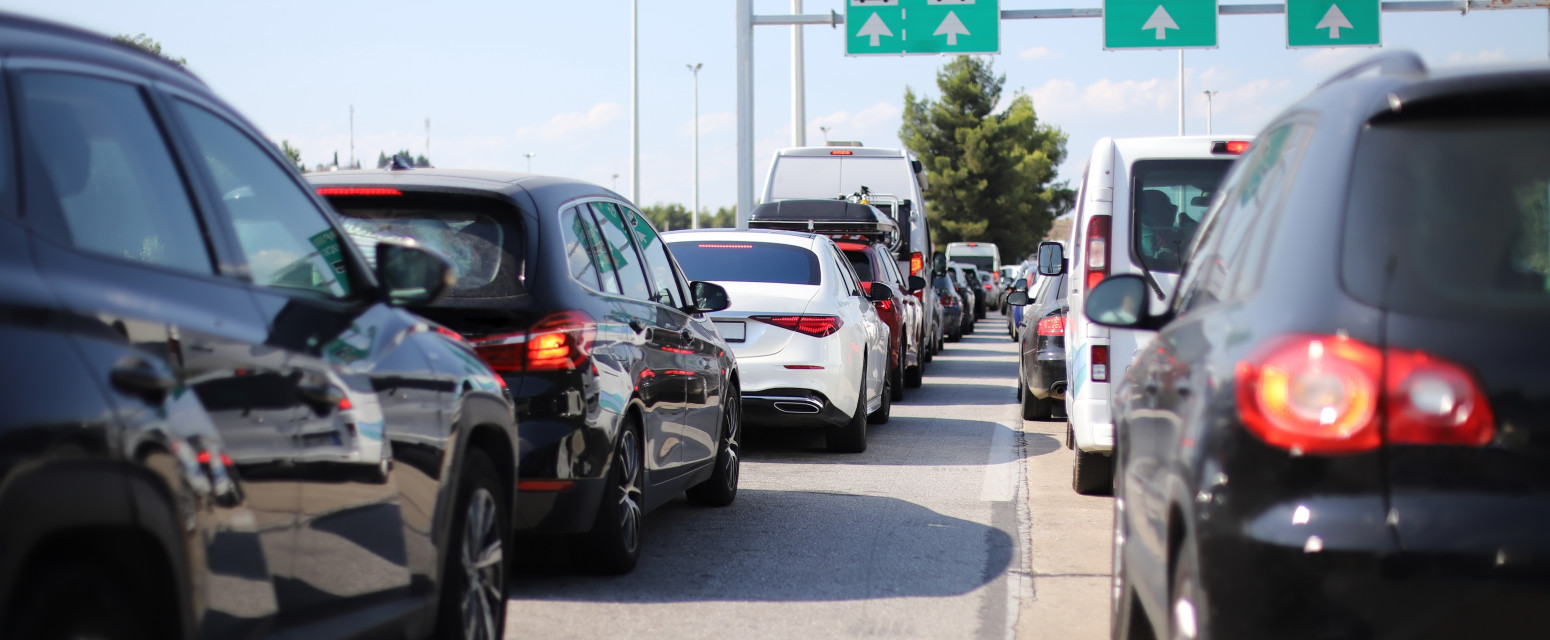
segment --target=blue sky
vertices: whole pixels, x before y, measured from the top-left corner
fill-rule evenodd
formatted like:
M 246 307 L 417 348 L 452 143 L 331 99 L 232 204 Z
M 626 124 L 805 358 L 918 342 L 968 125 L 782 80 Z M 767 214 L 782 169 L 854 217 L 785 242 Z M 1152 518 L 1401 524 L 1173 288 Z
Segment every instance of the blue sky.
M 369 166 L 381 151 L 425 152 L 425 119 L 431 119 L 430 156 L 438 166 L 524 170 L 531 152 L 533 171 L 583 178 L 629 192 L 629 3 L 625 0 L 506 1 L 280 0 L 237 3 L 178 0 L 7 0 L 6 10 L 58 20 L 110 35 L 148 33 L 254 121 L 272 138 L 297 145 L 309 166 L 349 155 L 349 105 L 355 105 L 355 154 Z M 638 202 L 691 202 L 691 75 L 684 64 L 701 62 L 701 205 L 710 209 L 735 203 L 734 3 L 730 0 L 640 0 L 642 190 Z M 1005 21 L 995 68 L 1006 75 L 1007 92 L 1030 92 L 1041 119 L 1065 130 L 1071 138 L 1061 176 L 1074 182 L 1095 140 L 1103 136 L 1173 135 L 1177 129 L 1177 57 L 1173 51 L 1103 51 L 1100 19 Z M 1214 131 L 1251 133 L 1326 77 L 1373 49 L 1288 50 L 1282 15 L 1220 17 L 1220 48 L 1185 53 L 1188 133 L 1205 133 L 1205 89 L 1214 89 Z M 940 56 L 845 58 L 842 31 L 816 25 L 805 29 L 808 143 L 821 143 L 820 124 L 836 139 L 857 139 L 870 146 L 896 146 L 905 86 L 933 98 Z M 1384 47 L 1416 50 L 1434 67 L 1543 59 L 1550 55 L 1550 17 L 1542 10 L 1382 14 Z M 756 178 L 761 184 L 772 150 L 790 144 L 790 27 L 755 27 Z M 1102 6 L 1092 0 L 1002 0 L 1003 10 Z M 804 0 L 804 13 L 844 12 L 843 0 Z M 755 14 L 789 14 L 790 0 L 755 0 Z

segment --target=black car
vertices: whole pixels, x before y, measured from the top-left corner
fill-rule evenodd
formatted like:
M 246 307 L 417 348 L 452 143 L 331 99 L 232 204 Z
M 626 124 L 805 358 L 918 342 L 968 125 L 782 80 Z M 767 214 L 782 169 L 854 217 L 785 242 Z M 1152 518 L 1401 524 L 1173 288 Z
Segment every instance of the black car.
M 352 237 L 364 246 L 383 240 L 408 239 L 449 255 L 460 274 L 459 285 L 444 299 L 421 312 L 464 336 L 504 379 L 514 395 L 522 428 L 516 527 L 519 532 L 571 534 L 572 557 L 583 569 L 622 574 L 634 568 L 640 554 L 642 515 L 687 491 L 691 502 L 722 507 L 734 501 L 739 477 L 740 402 L 736 359 L 705 313 L 727 307 L 726 292 L 717 285 L 687 281 L 653 227 L 627 200 L 602 187 L 570 179 L 511 173 L 402 168 L 313 174 L 308 178 L 339 212 Z
M 1066 274 L 1041 278 L 1032 296 L 1022 290 L 1015 290 L 1008 298 L 1008 305 L 1023 307 L 1023 324 L 1019 341 L 1019 383 L 1017 393 L 1025 420 L 1042 420 L 1065 417 L 1064 399 L 1066 386 L 1065 343 L 1066 318 L 1068 311 Z M 1068 432 L 1067 445 L 1071 445 L 1071 437 Z
M 949 328 L 945 340 L 949 342 L 956 342 L 962 340 L 963 330 L 963 319 L 965 307 L 962 296 L 955 287 L 953 281 L 949 275 L 943 274 L 935 278 L 935 289 L 938 293 L 944 326 Z
M 504 589 L 518 439 L 511 406 L 498 377 L 457 337 L 403 308 L 431 302 L 448 289 L 451 271 L 444 259 L 408 244 L 386 244 L 365 260 L 280 151 L 194 76 L 158 58 L 65 26 L 0 14 L 0 42 L 5 42 L 0 157 L 19 160 L 0 165 L 0 377 L 0 613 L 0 638 L 182 638 L 293 637 L 501 637 L 506 607 Z
M 1085 314 L 1110 328 L 1159 330 L 1116 388 L 1115 638 L 1150 630 L 1159 636 L 1200 638 L 1545 637 L 1550 634 L 1550 537 L 1546 537 L 1550 483 L 1550 238 L 1550 68 L 1543 66 L 1432 74 L 1415 54 L 1392 51 L 1341 73 L 1274 119 L 1229 173 L 1186 257 L 1176 298 L 1166 310 L 1149 307 L 1150 284 L 1136 274 L 1108 278 L 1091 292 Z

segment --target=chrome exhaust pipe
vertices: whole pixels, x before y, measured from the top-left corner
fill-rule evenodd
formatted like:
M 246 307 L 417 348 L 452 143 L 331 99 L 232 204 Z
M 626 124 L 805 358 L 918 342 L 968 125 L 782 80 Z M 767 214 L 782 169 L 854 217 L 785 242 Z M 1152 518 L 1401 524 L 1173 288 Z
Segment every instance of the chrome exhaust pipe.
M 772 403 L 774 408 L 779 411 L 790 414 L 818 414 L 821 410 L 821 405 L 815 401 L 804 399 L 800 400 L 779 401 Z
M 1059 394 L 1064 395 L 1068 384 L 1064 381 L 1060 381 L 1052 384 L 1050 390 L 1052 394 Z

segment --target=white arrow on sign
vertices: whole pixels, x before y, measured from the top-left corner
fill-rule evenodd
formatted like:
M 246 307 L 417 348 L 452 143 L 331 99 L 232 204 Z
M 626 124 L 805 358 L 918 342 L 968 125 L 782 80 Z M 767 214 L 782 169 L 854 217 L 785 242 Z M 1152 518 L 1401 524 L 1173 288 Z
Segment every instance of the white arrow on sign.
M 1354 28 L 1347 18 L 1336 4 L 1332 4 L 1330 8 L 1315 27 L 1315 30 L 1322 29 L 1329 29 L 1329 35 L 1331 39 L 1337 39 L 1340 37 L 1339 30 L 1340 28 L 1350 29 Z
M 879 36 L 885 36 L 892 37 L 894 35 L 891 31 L 879 16 L 879 14 L 874 12 L 857 33 L 858 36 L 870 36 L 869 46 L 879 46 Z
M 958 35 L 970 35 L 969 31 L 953 11 L 950 11 L 933 34 L 934 36 L 939 35 L 947 35 L 947 45 L 952 46 L 957 45 L 957 39 Z
M 1155 29 L 1156 35 L 1156 39 L 1163 40 L 1166 38 L 1166 29 L 1174 29 L 1178 31 L 1179 27 L 1162 5 L 1158 5 L 1155 11 L 1141 28 L 1143 30 L 1150 30 Z

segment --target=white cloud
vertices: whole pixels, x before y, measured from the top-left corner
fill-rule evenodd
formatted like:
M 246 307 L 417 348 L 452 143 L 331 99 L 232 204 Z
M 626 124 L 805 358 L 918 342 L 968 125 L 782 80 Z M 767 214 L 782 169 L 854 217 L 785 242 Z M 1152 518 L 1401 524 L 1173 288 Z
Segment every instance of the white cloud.
M 1116 82 L 1106 78 L 1081 87 L 1072 81 L 1056 78 L 1027 92 L 1033 99 L 1035 109 L 1043 120 L 1055 122 L 1067 118 L 1098 116 L 1116 116 L 1140 112 L 1153 113 L 1165 110 L 1175 94 L 1167 82 L 1157 79 L 1141 81 L 1129 80 Z
M 1045 46 L 1036 46 L 1019 52 L 1019 58 L 1025 60 L 1056 59 L 1064 57 Z
M 891 102 L 878 102 L 872 106 L 854 113 L 843 110 L 810 120 L 808 127 L 810 144 L 820 144 L 824 138 L 819 126 L 829 127 L 828 140 L 859 140 L 871 146 L 898 147 L 897 132 L 902 114 L 900 107 Z
M 1329 48 L 1315 51 L 1304 56 L 1299 62 L 1299 67 L 1305 71 L 1317 74 L 1332 74 L 1342 70 L 1371 55 L 1373 50 L 1365 48 Z
M 585 112 L 572 112 L 555 115 L 543 125 L 523 127 L 517 131 L 516 136 L 520 138 L 535 134 L 539 137 L 548 140 L 557 140 L 570 137 L 579 133 L 594 132 L 608 125 L 622 117 L 624 109 L 618 102 L 599 102 Z
M 710 113 L 702 113 L 699 117 L 699 132 L 701 136 L 727 129 L 735 124 L 735 112 L 729 111 Z M 681 129 L 682 134 L 688 136 L 693 134 L 694 118 L 685 119 Z
M 1505 62 L 1511 59 L 1507 53 L 1505 47 L 1499 47 L 1495 49 L 1483 50 L 1470 54 L 1460 51 L 1455 51 L 1447 56 L 1441 66 L 1449 67 L 1460 66 L 1489 64 Z

